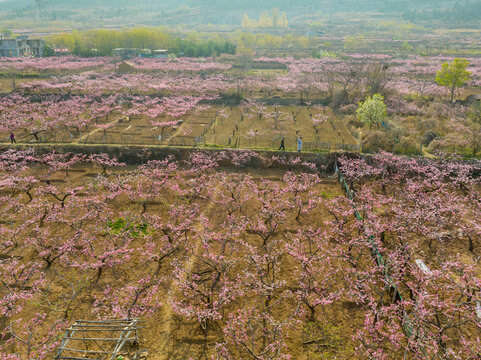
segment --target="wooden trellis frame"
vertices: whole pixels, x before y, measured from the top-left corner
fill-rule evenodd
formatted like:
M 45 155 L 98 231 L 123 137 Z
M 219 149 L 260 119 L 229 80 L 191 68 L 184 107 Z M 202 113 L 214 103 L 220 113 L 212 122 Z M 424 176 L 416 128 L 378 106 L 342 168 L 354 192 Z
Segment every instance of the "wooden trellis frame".
M 128 343 L 135 347 L 137 358 L 139 354 L 139 348 L 138 343 L 139 319 L 112 319 L 110 320 L 78 320 L 71 326 L 67 329 L 64 337 L 59 347 L 55 360 L 115 360 L 117 356 L 124 346 Z

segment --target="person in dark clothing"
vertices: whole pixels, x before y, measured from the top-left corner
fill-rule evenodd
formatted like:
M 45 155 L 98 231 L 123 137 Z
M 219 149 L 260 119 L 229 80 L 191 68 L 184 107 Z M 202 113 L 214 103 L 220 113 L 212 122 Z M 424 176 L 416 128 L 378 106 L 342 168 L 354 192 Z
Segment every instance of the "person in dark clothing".
M 11 144 L 15 144 L 14 143 L 16 144 L 16 141 L 14 133 L 12 133 L 10 134 Z
M 280 145 L 279 150 L 281 150 L 285 151 L 285 139 L 283 138 L 282 137 Z

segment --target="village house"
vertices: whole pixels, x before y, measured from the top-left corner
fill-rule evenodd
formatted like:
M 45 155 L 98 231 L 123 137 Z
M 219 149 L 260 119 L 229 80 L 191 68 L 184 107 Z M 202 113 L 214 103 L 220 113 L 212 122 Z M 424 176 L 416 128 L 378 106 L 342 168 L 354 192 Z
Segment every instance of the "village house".
M 0 34 L 0 57 L 40 57 L 44 56 L 45 46 L 46 41 L 43 39 L 31 39 L 27 36 L 20 36 L 15 39 L 5 39 Z
M 127 48 L 115 48 L 117 49 L 113 49 L 113 55 L 119 57 L 120 57 L 125 60 L 125 59 L 129 59 L 137 57 L 150 57 L 152 53 L 150 49 Z
M 152 51 L 152 57 L 155 58 L 167 58 L 168 56 L 168 50 L 164 49 L 158 49 L 160 50 L 156 50 Z

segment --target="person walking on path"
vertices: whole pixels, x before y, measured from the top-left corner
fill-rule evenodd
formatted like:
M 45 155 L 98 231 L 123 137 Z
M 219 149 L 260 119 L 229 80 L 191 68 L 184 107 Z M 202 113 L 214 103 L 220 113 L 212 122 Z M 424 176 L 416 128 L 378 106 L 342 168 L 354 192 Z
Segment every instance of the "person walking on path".
M 297 137 L 297 151 L 300 152 L 301 152 L 302 148 L 302 137 L 301 135 L 298 139 Z
M 13 132 L 10 134 L 11 144 L 17 143 L 15 137 L 14 133 Z
M 285 140 L 283 137 L 281 140 L 280 146 L 278 150 L 282 150 L 285 151 Z

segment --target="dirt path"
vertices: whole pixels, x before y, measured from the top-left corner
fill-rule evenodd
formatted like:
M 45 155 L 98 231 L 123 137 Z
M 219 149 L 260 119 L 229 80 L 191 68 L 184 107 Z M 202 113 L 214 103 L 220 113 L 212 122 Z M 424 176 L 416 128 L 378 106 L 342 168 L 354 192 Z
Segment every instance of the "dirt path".
M 177 145 L 145 144 L 136 144 L 130 145 L 114 143 L 69 143 L 59 143 L 61 142 L 53 143 L 23 143 L 19 142 L 15 145 L 11 145 L 10 142 L 0 141 L 0 146 L 8 146 L 9 148 L 22 147 L 27 148 L 36 147 L 40 148 L 45 147 L 51 147 L 52 149 L 65 147 L 66 148 L 98 147 L 119 148 L 136 148 L 141 149 L 145 148 L 160 149 L 177 149 L 182 150 L 186 149 L 221 150 L 233 150 L 232 148 L 226 147 L 208 147 L 185 145 Z M 264 149 L 260 149 L 260 151 L 276 152 L 281 153 L 297 153 L 297 151 L 291 150 L 280 152 L 275 149 L 268 150 Z M 257 150 L 254 148 L 239 148 L 238 150 Z M 315 152 L 303 151 L 303 154 L 318 154 Z
M 179 346 L 179 339 L 175 338 L 175 333 L 178 326 L 176 319 L 177 316 L 170 305 L 171 304 L 166 304 L 163 308 L 163 322 L 159 330 L 162 335 L 162 340 L 157 348 L 149 353 L 149 360 L 184 360 L 188 355 L 188 358 L 195 358 L 195 354 L 190 352 L 190 348 L 192 344 Z M 187 274 L 192 272 L 196 258 L 194 254 L 197 254 L 200 250 L 202 246 L 201 238 L 199 238 L 194 245 L 192 253 L 184 263 L 183 267 L 185 270 L 183 280 Z M 208 215 L 215 206 L 214 202 L 210 201 L 205 209 L 204 214 Z M 202 224 L 197 224 L 196 229 L 201 232 L 203 228 Z M 176 291 L 175 285 L 172 283 L 169 291 Z
M 80 143 L 91 136 L 104 129 L 101 128 L 99 127 L 91 131 L 85 135 L 81 136 L 78 140 L 73 142 L 73 144 L 77 144 Z M 125 118 L 125 116 L 121 116 L 116 119 L 106 124 L 101 124 L 104 125 L 110 125 L 112 126 L 117 124 L 120 120 Z
M 53 147 L 51 148 L 60 147 L 114 147 L 123 148 L 127 147 L 138 148 L 197 148 L 192 146 L 174 146 L 155 144 L 148 144 L 128 145 L 116 143 L 87 143 L 73 142 L 59 143 L 61 142 L 53 143 L 49 143 L 45 142 L 39 143 L 27 143 L 17 142 L 17 144 L 10 147 L 14 148 L 15 146 L 32 147 Z M 0 140 L 0 145 L 9 146 L 11 145 L 10 142 L 3 141 L 2 143 Z
M 422 151 L 422 155 L 427 158 L 433 159 L 437 158 L 436 156 L 430 153 L 423 147 Z

